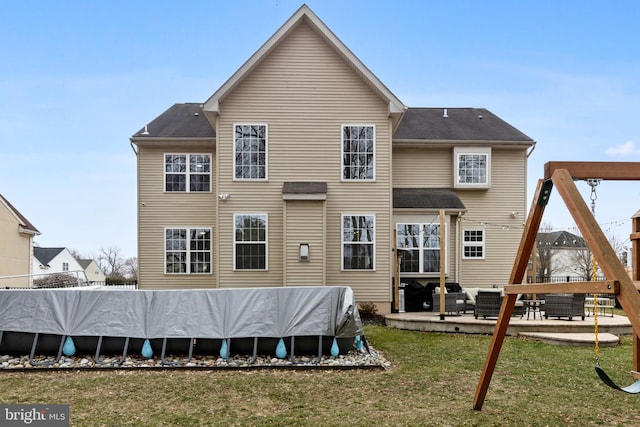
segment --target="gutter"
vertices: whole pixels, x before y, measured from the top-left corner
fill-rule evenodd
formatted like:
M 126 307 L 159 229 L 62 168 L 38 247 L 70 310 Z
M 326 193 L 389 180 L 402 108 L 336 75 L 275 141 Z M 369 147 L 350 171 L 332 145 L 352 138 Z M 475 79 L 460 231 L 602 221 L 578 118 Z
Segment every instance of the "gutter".
M 532 154 L 536 147 L 536 141 L 533 141 L 533 144 L 531 146 L 529 151 L 527 152 L 526 156 L 527 160 L 531 154 Z

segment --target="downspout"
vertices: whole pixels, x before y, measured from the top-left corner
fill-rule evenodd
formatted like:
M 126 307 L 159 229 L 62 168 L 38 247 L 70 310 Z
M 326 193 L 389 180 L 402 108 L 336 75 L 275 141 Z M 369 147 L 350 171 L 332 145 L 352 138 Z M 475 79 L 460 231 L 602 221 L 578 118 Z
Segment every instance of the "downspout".
M 460 269 L 462 245 L 461 238 L 460 227 L 462 212 L 458 212 L 456 223 L 455 239 L 456 241 L 456 255 L 455 270 L 455 274 L 456 282 L 460 283 Z
M 536 143 L 534 140 L 533 143 L 526 155 L 527 160 L 536 148 Z

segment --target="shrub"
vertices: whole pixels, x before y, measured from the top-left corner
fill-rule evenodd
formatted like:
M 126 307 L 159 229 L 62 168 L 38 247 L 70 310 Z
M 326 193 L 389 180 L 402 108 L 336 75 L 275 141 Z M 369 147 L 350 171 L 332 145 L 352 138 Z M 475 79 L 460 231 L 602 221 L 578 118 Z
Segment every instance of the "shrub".
M 372 302 L 361 302 L 363 303 L 359 303 L 359 312 L 362 318 L 363 317 L 372 318 L 377 316 L 378 314 L 378 310 L 376 304 Z

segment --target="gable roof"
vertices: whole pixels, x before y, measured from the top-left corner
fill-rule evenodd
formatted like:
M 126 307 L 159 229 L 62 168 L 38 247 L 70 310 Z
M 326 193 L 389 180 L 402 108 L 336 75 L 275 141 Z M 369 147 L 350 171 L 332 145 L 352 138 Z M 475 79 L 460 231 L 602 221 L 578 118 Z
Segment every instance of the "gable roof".
M 484 108 L 408 108 L 393 136 L 393 142 L 430 141 L 478 141 L 520 143 L 526 145 L 531 145 L 534 141 L 523 133 Z
M 580 236 L 571 233 L 567 231 L 556 231 L 554 232 L 544 232 L 538 233 L 538 241 L 542 240 L 552 246 L 558 248 L 577 248 L 582 249 L 589 248 L 584 238 Z
M 34 257 L 39 261 L 41 265 L 45 266 L 49 265 L 49 262 L 61 253 L 65 249 L 64 247 L 60 248 L 50 248 L 34 247 Z
M 205 116 L 202 108 L 202 104 L 198 103 L 178 103 L 175 104 L 133 135 L 133 138 L 182 138 L 186 137 L 193 138 L 215 138 L 216 134 L 215 131 Z
M 4 204 L 11 213 L 15 216 L 19 223 L 22 229 L 19 231 L 29 234 L 37 235 L 41 234 L 37 228 L 12 205 L 5 197 L 0 194 L 0 202 Z
M 94 260 L 92 259 L 77 259 L 78 262 L 83 269 L 86 270 Z
M 219 114 L 220 103 L 253 69 L 259 63 L 295 28 L 301 23 L 305 22 L 317 31 L 341 56 L 388 104 L 390 116 L 401 116 L 407 108 L 341 41 L 311 10 L 305 3 L 269 39 L 204 103 L 204 111 Z

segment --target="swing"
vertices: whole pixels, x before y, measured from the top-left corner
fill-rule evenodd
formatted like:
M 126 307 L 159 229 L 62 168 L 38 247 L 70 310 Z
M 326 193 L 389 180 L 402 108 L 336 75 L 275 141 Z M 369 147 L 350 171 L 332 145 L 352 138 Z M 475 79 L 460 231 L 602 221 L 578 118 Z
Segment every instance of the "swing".
M 597 303 L 596 293 L 594 294 L 594 323 L 595 345 L 595 353 L 596 361 L 595 370 L 600 379 L 608 386 L 613 389 L 630 394 L 640 394 L 640 379 L 626 387 L 619 387 L 608 375 L 600 365 L 599 358 L 598 324 Z
M 595 357 L 596 361 L 595 370 L 600 379 L 608 386 L 613 389 L 630 394 L 640 394 L 640 379 L 626 387 L 620 387 L 612 380 L 600 365 L 599 360 L 599 340 L 598 335 L 599 331 L 598 322 L 598 295 L 594 293 L 593 296 L 594 304 L 593 309 L 594 317 Z M 595 205 L 597 197 L 596 192 L 596 186 L 599 184 L 600 180 L 596 179 L 588 179 L 587 181 L 591 188 L 591 207 L 593 215 L 595 216 Z M 597 268 L 595 257 L 593 260 L 592 280 L 596 282 Z

